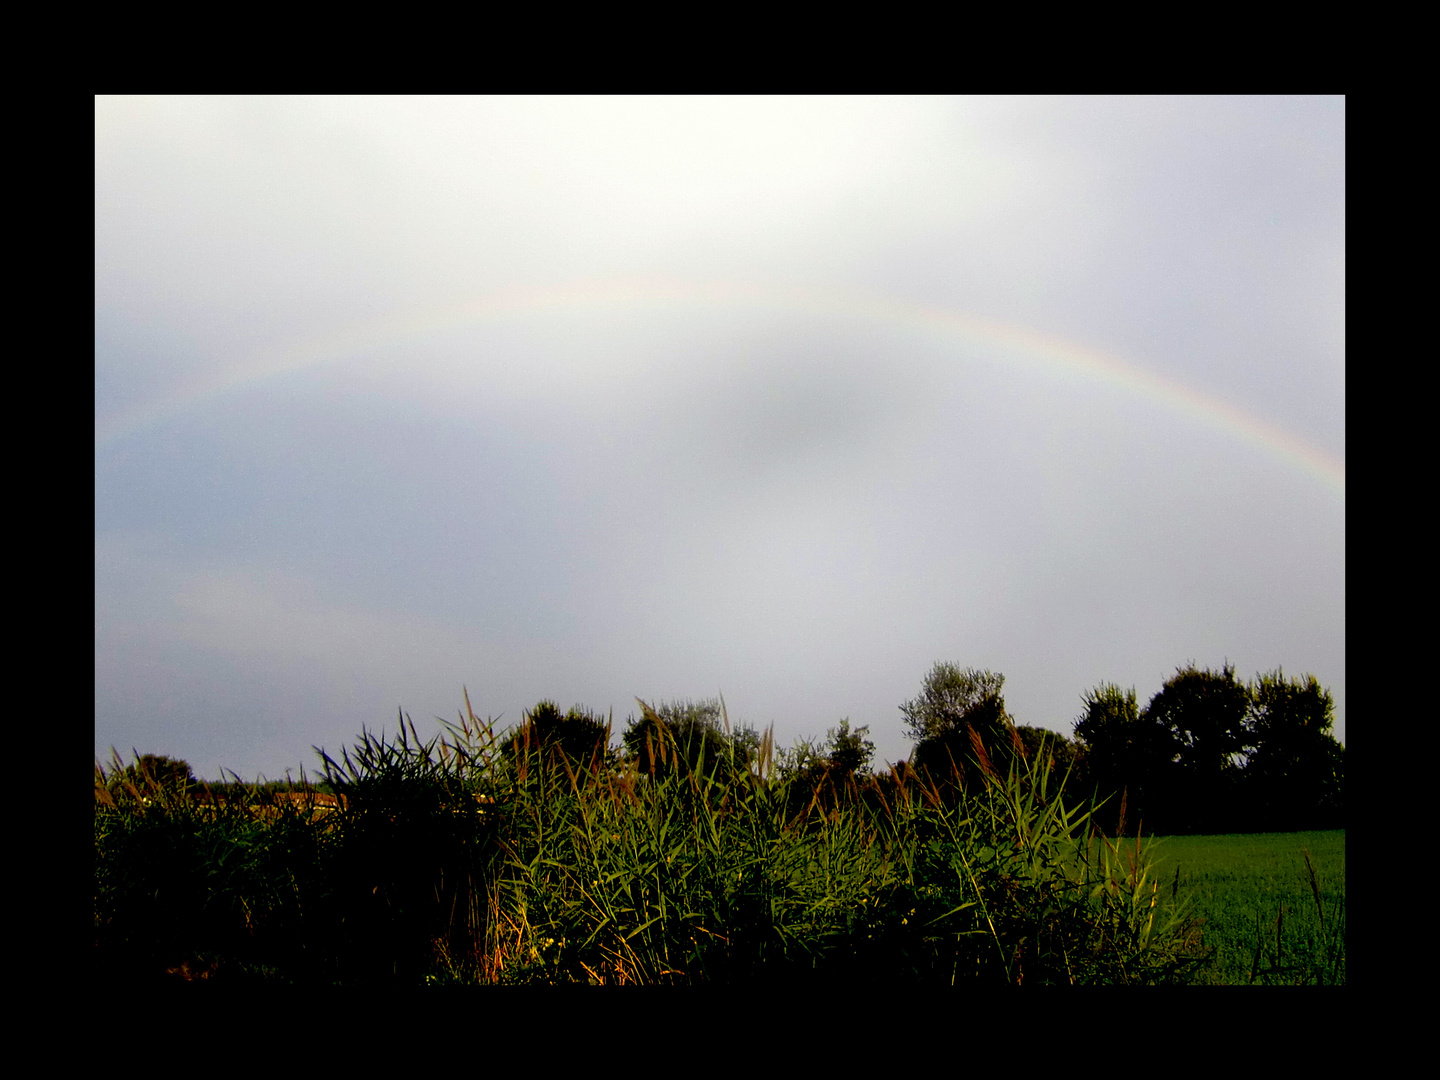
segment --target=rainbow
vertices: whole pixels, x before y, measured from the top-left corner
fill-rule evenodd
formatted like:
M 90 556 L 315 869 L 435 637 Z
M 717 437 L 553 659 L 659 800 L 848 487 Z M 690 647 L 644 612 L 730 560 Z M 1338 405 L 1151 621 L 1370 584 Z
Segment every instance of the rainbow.
M 360 323 L 278 352 L 254 357 L 180 385 L 166 395 L 96 424 L 97 450 L 242 385 L 294 371 L 340 361 L 360 351 L 405 342 L 423 334 L 537 314 L 695 307 L 703 308 L 756 307 L 817 315 L 858 317 L 1014 350 L 1039 364 L 1117 387 L 1202 421 L 1316 479 L 1343 499 L 1345 492 L 1345 463 L 1291 434 L 1229 404 L 1088 347 L 1028 329 L 876 293 L 814 287 L 691 282 L 665 278 L 628 278 L 584 281 L 552 286 L 501 290 L 445 307 L 394 314 Z

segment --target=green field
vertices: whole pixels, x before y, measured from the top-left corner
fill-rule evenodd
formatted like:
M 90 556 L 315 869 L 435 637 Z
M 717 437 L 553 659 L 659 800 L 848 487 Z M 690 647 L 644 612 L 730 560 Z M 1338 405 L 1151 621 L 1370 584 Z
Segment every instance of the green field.
M 1204 918 L 1204 941 L 1214 952 L 1207 979 L 1225 985 L 1268 984 L 1343 984 L 1345 980 L 1345 832 L 1321 832 L 1159 837 L 1153 849 L 1156 876 L 1168 887 L 1177 887 L 1180 898 L 1188 898 L 1195 913 Z

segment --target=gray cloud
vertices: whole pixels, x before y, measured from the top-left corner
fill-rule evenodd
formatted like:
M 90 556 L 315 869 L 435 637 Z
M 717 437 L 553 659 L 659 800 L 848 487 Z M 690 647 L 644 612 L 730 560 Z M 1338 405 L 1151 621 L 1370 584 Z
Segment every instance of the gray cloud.
M 1105 679 L 1151 694 L 1181 662 L 1314 672 L 1344 706 L 1344 496 L 1214 420 L 914 313 L 950 309 L 1114 355 L 1344 459 L 1344 100 L 1202 99 L 99 99 L 96 124 L 97 744 L 180 754 L 201 770 L 284 771 L 407 708 L 417 718 L 453 714 L 465 683 L 477 708 L 513 719 L 542 695 L 628 714 L 635 698 L 725 695 L 732 715 L 793 736 L 818 734 L 844 716 L 871 725 L 885 756 L 904 756 L 898 710 L 936 658 L 1004 670 L 1012 712 L 1067 732 L 1083 691 Z

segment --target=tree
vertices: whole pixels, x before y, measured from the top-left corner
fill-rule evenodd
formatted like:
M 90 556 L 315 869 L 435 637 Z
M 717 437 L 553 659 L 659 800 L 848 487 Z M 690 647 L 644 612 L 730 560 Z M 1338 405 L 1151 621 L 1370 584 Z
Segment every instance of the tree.
M 1175 832 L 1228 831 L 1243 824 L 1236 799 L 1242 762 L 1251 744 L 1249 728 L 1250 710 L 1250 688 L 1235 679 L 1234 666 L 1226 662 L 1219 672 L 1199 669 L 1192 663 L 1178 669 L 1151 700 L 1142 715 L 1142 727 L 1152 728 L 1156 739 L 1167 738 L 1174 749 L 1175 777 L 1165 829 Z
M 638 721 L 632 717 L 622 739 L 626 757 L 636 761 L 641 772 L 651 774 L 671 768 L 694 770 L 703 766 L 708 773 L 718 769 L 726 772 L 748 764 L 750 738 L 742 738 L 739 744 L 727 734 L 722 726 L 723 709 L 719 700 L 663 702 L 656 708 L 637 698 L 642 714 Z
M 851 730 L 850 721 L 847 717 L 837 727 L 829 729 L 822 740 L 800 739 L 792 748 L 781 750 L 778 756 L 781 774 L 793 779 L 808 778 L 811 782 L 826 778 L 842 781 L 860 774 L 869 774 L 875 748 L 874 743 L 866 737 L 870 727 L 863 725 Z
M 148 754 L 142 755 L 136 754 L 135 762 L 123 767 L 118 756 L 114 757 L 115 767 L 109 774 L 106 785 L 113 795 L 128 785 L 132 785 L 144 798 L 157 791 L 184 796 L 198 783 L 188 762 L 163 755 Z
M 593 764 L 608 762 L 613 755 L 609 749 L 610 727 L 608 722 L 577 705 L 562 715 L 554 701 L 542 700 L 524 716 L 522 723 L 502 743 L 502 751 L 513 760 L 523 753 L 537 752 L 547 768 L 558 764 L 556 752 L 562 753 L 573 769 L 587 769 Z
M 139 759 L 142 770 L 159 785 L 183 792 L 196 782 L 191 766 L 182 759 L 176 759 L 163 755 L 154 755 L 146 754 Z
M 1334 702 L 1329 690 L 1323 689 L 1312 674 L 1289 680 L 1278 667 L 1273 673 L 1258 674 L 1251 685 L 1250 752 L 1242 772 L 1248 805 L 1266 831 L 1339 828 L 1343 823 L 1344 748 L 1333 737 Z
M 1101 814 L 1102 825 L 1110 832 L 1123 833 L 1127 819 L 1131 825 L 1153 817 L 1159 801 L 1171 778 L 1175 749 L 1168 732 L 1142 720 L 1135 689 L 1123 690 L 1113 683 L 1103 683 L 1083 695 L 1084 713 L 1074 722 L 1074 733 L 1084 757 L 1086 779 L 1100 798 L 1109 800 Z
M 1108 774 L 1123 773 L 1131 755 L 1127 752 L 1138 735 L 1139 707 L 1135 689 L 1124 690 L 1112 683 L 1103 683 L 1081 696 L 1085 711 L 1073 724 L 1074 734 L 1086 750 L 1090 767 Z
M 1198 669 L 1193 663 L 1177 669 L 1141 712 L 1134 693 L 1107 683 L 1084 695 L 1085 711 L 1074 726 L 1084 754 L 1084 776 L 1100 796 L 1114 799 L 1099 818 L 1106 829 L 1121 830 L 1119 797 L 1123 796 L 1127 820 L 1154 832 L 1294 831 L 1304 828 L 1338 828 L 1341 823 L 1345 750 L 1332 737 L 1333 701 L 1312 676 L 1288 680 L 1279 669 L 1247 685 L 1236 680 L 1233 666 L 1227 663 L 1218 671 Z
M 909 737 L 917 742 L 913 764 L 939 782 L 959 771 L 961 780 L 967 760 L 983 771 L 1003 772 L 1007 768 L 1013 742 L 1014 721 L 1005 709 L 1003 694 L 1004 674 L 976 669 L 960 669 L 953 664 L 938 661 L 924 680 L 921 695 L 901 705 Z
M 827 762 L 833 771 L 847 778 L 858 773 L 868 773 L 875 750 L 875 744 L 866 737 L 869 730 L 868 725 L 860 726 L 852 731 L 847 717 L 841 721 L 839 726 L 828 730 L 825 745 Z
M 1226 663 L 1219 673 L 1196 668 L 1193 663 L 1177 670 L 1146 707 L 1145 715 L 1169 732 L 1175 740 L 1178 763 L 1198 776 L 1215 777 L 1237 771 L 1250 742 L 1248 723 L 1250 698 L 1248 686 L 1236 680 L 1234 666 Z
M 1002 691 L 1004 675 L 986 670 L 960 669 L 953 664 L 938 661 L 924 681 L 922 692 L 918 697 L 901 705 L 909 737 L 918 742 L 939 737 L 968 723 L 990 728 L 1009 719 L 1005 711 Z
M 1073 771 L 1078 763 L 1078 746 L 1059 732 L 1031 725 L 1017 725 L 1015 730 L 1027 760 L 1032 763 L 1045 762 L 1056 780 Z
M 792 748 L 781 751 L 778 756 L 779 773 L 787 783 L 787 812 L 791 817 L 817 807 L 824 815 L 854 801 L 861 791 L 860 779 L 869 777 L 875 746 L 868 738 L 868 724 L 852 729 L 847 717 L 836 727 L 828 730 L 823 740 L 800 739 Z

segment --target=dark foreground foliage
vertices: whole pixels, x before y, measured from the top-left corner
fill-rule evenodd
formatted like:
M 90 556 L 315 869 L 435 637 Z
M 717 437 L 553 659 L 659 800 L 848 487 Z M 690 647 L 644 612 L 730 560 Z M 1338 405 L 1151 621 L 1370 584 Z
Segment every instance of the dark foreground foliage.
M 923 770 L 900 770 L 880 779 L 843 768 L 776 769 L 769 736 L 718 759 L 707 715 L 689 729 L 652 709 L 633 741 L 644 750 L 626 763 L 589 744 L 588 728 L 545 713 L 525 737 L 501 741 L 468 712 L 428 743 L 404 722 L 393 738 L 366 733 L 337 759 L 323 754 L 326 795 L 305 784 L 208 799 L 205 792 L 96 766 L 95 936 L 101 967 L 144 976 L 317 985 L 521 984 L 710 985 L 877 980 L 929 985 L 1148 984 L 1190 981 L 1204 959 L 1196 924 L 1175 892 L 1150 874 L 1150 852 L 1138 841 L 1109 841 L 1090 828 L 1090 810 L 1066 804 L 1050 756 L 1015 753 L 1004 775 L 973 760 L 968 783 L 938 783 Z

